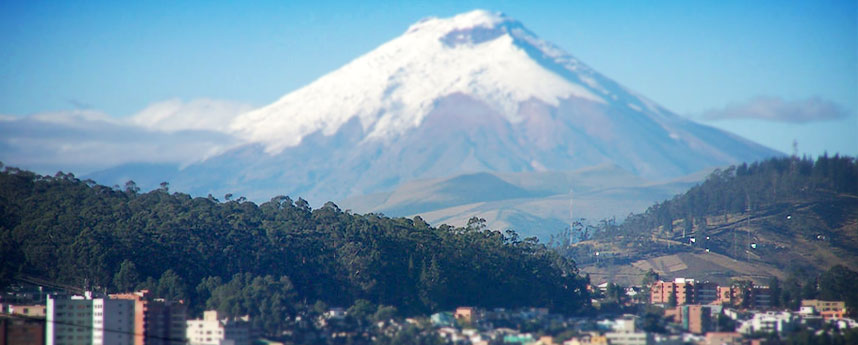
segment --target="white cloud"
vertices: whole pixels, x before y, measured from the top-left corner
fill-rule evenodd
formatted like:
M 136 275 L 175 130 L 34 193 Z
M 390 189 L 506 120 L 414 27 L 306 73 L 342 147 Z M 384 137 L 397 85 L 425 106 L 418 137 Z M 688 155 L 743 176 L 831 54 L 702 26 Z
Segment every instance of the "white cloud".
M 85 126 L 89 123 L 94 122 L 102 122 L 106 123 L 117 124 L 121 122 L 107 114 L 96 110 L 68 110 L 64 111 L 61 111 L 38 113 L 28 116 L 30 118 L 38 121 L 55 124 L 76 127 L 81 126 Z
M 211 100 L 197 100 L 185 103 L 176 100 L 154 103 L 139 113 L 132 119 L 118 119 L 96 110 L 73 110 L 41 113 L 20 117 L 2 116 L 0 123 L 0 160 L 5 164 L 51 174 L 59 170 L 70 171 L 80 175 L 126 163 L 143 162 L 185 165 L 202 160 L 242 144 L 242 140 L 222 131 L 230 119 L 248 106 L 225 101 Z
M 707 120 L 737 119 L 744 118 L 761 119 L 780 122 L 804 123 L 839 119 L 850 115 L 846 109 L 831 101 L 816 97 L 806 99 L 789 101 L 779 97 L 772 97 L 760 96 L 743 103 L 733 103 L 721 109 L 710 110 L 703 113 L 703 118 Z
M 208 130 L 226 132 L 231 121 L 239 115 L 253 109 L 250 105 L 246 104 L 222 100 L 206 99 L 197 99 L 187 102 L 177 99 L 173 99 L 155 103 L 150 105 L 130 118 L 131 122 L 142 127 L 170 132 L 182 130 Z

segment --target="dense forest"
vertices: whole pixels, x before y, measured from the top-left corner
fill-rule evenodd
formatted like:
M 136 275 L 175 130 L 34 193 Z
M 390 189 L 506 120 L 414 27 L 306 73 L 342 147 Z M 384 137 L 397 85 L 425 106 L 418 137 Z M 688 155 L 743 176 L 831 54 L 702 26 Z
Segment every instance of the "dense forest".
M 573 314 L 582 311 L 589 303 L 583 279 L 578 274 L 575 263 L 557 254 L 533 238 L 521 239 L 513 231 L 502 232 L 486 229 L 482 220 L 474 219 L 467 227 L 431 226 L 421 219 L 391 218 L 376 214 L 360 215 L 342 211 L 333 202 L 313 210 L 305 200 L 279 196 L 259 205 L 241 198 L 221 202 L 212 196 L 195 198 L 183 193 L 170 193 L 166 182 L 158 189 L 143 194 L 131 180 L 123 188 L 103 186 L 62 173 L 47 177 L 7 166 L 0 175 L 0 249 L 3 284 L 17 276 L 33 277 L 71 286 L 88 286 L 98 290 L 119 291 L 148 288 L 167 298 L 186 300 L 196 312 L 208 306 L 233 315 L 251 314 L 269 331 L 277 331 L 285 317 L 297 309 L 320 303 L 333 306 L 349 306 L 359 301 L 396 307 L 403 314 L 421 313 L 465 305 L 488 307 L 547 307 L 554 311 Z

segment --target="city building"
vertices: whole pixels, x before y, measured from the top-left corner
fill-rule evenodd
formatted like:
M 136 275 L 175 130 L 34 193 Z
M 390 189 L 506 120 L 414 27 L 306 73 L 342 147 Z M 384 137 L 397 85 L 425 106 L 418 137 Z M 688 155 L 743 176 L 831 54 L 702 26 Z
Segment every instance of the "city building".
M 651 303 L 658 304 L 668 304 L 672 295 L 676 295 L 676 305 L 697 304 L 707 304 L 716 301 L 718 297 L 718 288 L 717 284 L 709 282 L 701 282 L 686 278 L 677 278 L 673 281 L 660 281 L 653 284 L 651 288 Z
M 597 332 L 590 332 L 590 333 L 574 337 L 571 338 L 563 343 L 563 345 L 608 345 L 607 337 L 601 335 Z
M 723 305 L 730 305 L 739 307 L 754 308 L 768 308 L 771 304 L 771 297 L 770 288 L 763 286 L 742 287 L 740 286 L 725 286 L 723 287 L 718 287 L 718 298 L 715 303 Z
M 26 316 L 33 317 L 39 317 L 44 318 L 46 315 L 46 305 L 8 305 L 3 307 L 5 312 L 9 314 Z
M 182 301 L 175 302 L 153 297 L 148 290 L 143 290 L 132 293 L 110 294 L 111 299 L 134 301 L 134 345 L 161 345 L 184 344 L 186 340 L 186 320 L 187 308 Z
M 695 288 L 695 293 L 694 304 L 709 304 L 713 303 L 718 300 L 718 286 L 715 282 L 698 282 L 694 284 Z
M 186 337 L 189 345 L 249 345 L 251 342 L 249 319 L 246 317 L 235 319 L 224 318 L 220 319 L 216 310 L 210 310 L 204 312 L 204 319 L 187 320 Z
M 813 299 L 815 300 L 802 300 L 801 305 L 802 308 L 812 308 L 811 312 L 822 316 L 824 320 L 835 319 L 840 319 L 845 317 L 846 311 L 846 306 L 844 301 L 826 301 Z
M 713 312 L 712 307 L 705 305 L 683 305 L 672 309 L 666 310 L 665 316 L 673 318 L 674 322 L 680 324 L 683 330 L 697 334 L 702 334 L 714 329 L 715 323 L 716 320 L 712 317 Z
M 45 344 L 45 321 L 43 318 L 17 317 L 10 315 L 0 315 L 0 345 L 41 345 Z
M 743 338 L 741 334 L 734 332 L 708 332 L 702 345 L 741 345 L 743 344 L 742 340 Z
M 478 313 L 476 309 L 472 307 L 458 307 L 454 314 L 455 319 L 461 321 L 459 322 L 471 323 L 476 321 L 478 317 Z
M 655 344 L 654 335 L 651 333 L 639 331 L 640 332 L 609 332 L 604 334 L 609 344 L 614 345 L 648 345 Z
M 438 312 L 430 316 L 430 320 L 434 326 L 439 327 L 451 327 L 455 325 L 455 319 L 452 312 Z
M 91 292 L 87 292 L 82 296 L 62 296 L 48 295 L 46 309 L 45 344 L 50 345 L 133 345 L 133 333 L 134 305 L 132 301 L 126 300 L 113 300 L 106 298 L 95 298 Z
M 770 312 L 759 313 L 755 313 L 750 320 L 743 321 L 741 325 L 738 328 L 739 333 L 747 334 L 751 334 L 759 332 L 768 333 L 776 333 L 780 334 L 792 330 L 799 320 L 791 312 L 780 312 L 768 311 Z
M 612 332 L 607 332 L 603 335 L 606 337 L 608 344 L 615 345 L 650 345 L 655 343 L 654 334 L 637 330 L 636 324 L 637 318 L 632 315 L 626 315 L 621 318 L 614 321 L 613 330 Z

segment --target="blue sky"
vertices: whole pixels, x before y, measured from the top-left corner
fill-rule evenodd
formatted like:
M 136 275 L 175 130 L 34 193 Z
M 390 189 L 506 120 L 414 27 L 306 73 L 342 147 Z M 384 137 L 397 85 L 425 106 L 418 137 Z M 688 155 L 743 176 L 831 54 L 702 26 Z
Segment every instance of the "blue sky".
M 426 16 L 448 16 L 478 8 L 501 11 L 518 20 L 542 38 L 555 43 L 605 75 L 679 113 L 789 153 L 795 138 L 802 153 L 818 154 L 824 151 L 858 155 L 858 11 L 855 1 L 722 1 L 716 2 L 674 1 L 526 2 L 440 1 L 424 4 L 373 2 L 180 2 L 46 2 L 2 0 L 0 10 L 0 114 L 17 116 L 76 108 L 93 108 L 117 117 L 128 117 L 157 102 L 174 98 L 188 100 L 203 98 L 230 100 L 262 106 L 336 68 L 404 32 L 410 24 Z M 816 120 L 811 116 L 795 121 L 732 118 L 719 120 L 717 114 L 744 107 L 760 97 L 779 100 L 782 108 L 808 109 L 807 100 L 816 99 L 838 110 L 836 119 Z

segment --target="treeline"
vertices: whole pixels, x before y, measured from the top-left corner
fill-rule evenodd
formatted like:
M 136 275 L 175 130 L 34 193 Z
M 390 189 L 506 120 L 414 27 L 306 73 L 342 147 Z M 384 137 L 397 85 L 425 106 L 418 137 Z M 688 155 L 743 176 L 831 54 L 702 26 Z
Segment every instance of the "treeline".
M 114 291 L 148 288 L 167 298 L 185 299 L 196 312 L 207 306 L 234 315 L 268 316 L 267 330 L 277 330 L 284 317 L 319 300 L 329 305 L 350 306 L 358 299 L 395 307 L 405 315 L 453 308 L 460 305 L 488 307 L 547 307 L 557 312 L 577 313 L 588 305 L 585 286 L 574 263 L 537 242 L 535 238 L 521 239 L 513 232 L 503 233 L 486 229 L 478 219 L 467 227 L 431 226 L 421 219 L 391 218 L 376 214 L 358 215 L 343 211 L 331 202 L 313 211 L 305 200 L 279 196 L 259 205 L 241 199 L 222 202 L 212 197 L 194 197 L 180 193 L 170 193 L 165 182 L 160 189 L 142 193 L 130 180 L 122 190 L 79 180 L 71 174 L 58 173 L 52 177 L 8 167 L 0 174 L 0 247 L 3 283 L 16 275 L 27 275 L 71 285 Z
M 782 282 L 776 278 L 772 278 L 769 283 L 771 289 L 773 306 L 789 308 L 791 310 L 798 310 L 803 299 L 818 299 L 830 301 L 845 301 L 847 309 L 847 313 L 851 316 L 858 316 L 858 289 L 854 289 L 858 284 L 858 273 L 842 265 L 835 265 L 828 270 L 819 274 L 813 274 L 802 269 L 798 268 L 791 270 L 786 280 Z
M 732 166 L 723 170 L 717 169 L 702 183 L 671 199 L 651 206 L 644 213 L 631 215 L 620 225 L 606 223 L 592 230 L 593 238 L 612 237 L 620 235 L 645 241 L 649 234 L 649 230 L 661 227 L 667 231 L 680 230 L 672 228 L 674 221 L 681 219 L 686 231 L 690 231 L 694 224 L 705 224 L 705 217 L 757 210 L 780 203 L 813 201 L 828 198 L 835 194 L 858 195 L 858 162 L 855 158 L 836 155 L 832 157 L 824 155 L 814 160 L 808 158 L 788 157 L 773 158 L 759 162 Z M 834 219 L 838 215 L 831 215 Z

